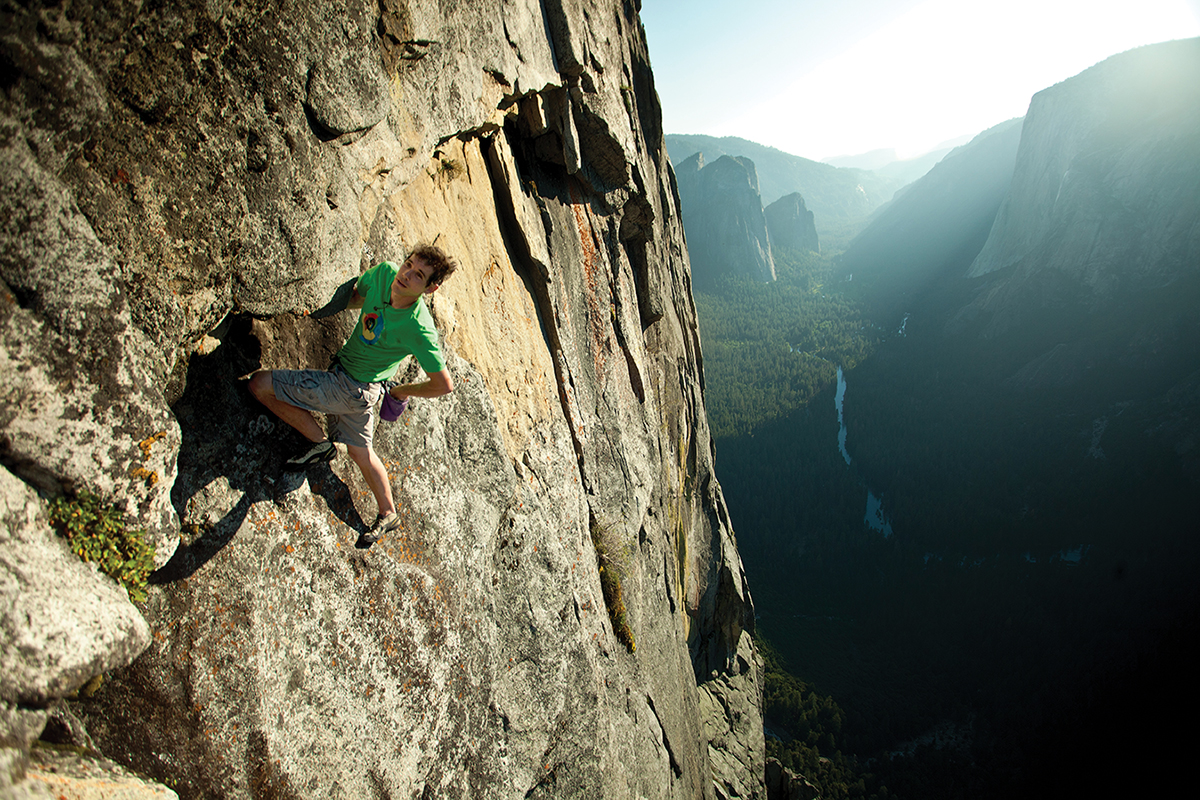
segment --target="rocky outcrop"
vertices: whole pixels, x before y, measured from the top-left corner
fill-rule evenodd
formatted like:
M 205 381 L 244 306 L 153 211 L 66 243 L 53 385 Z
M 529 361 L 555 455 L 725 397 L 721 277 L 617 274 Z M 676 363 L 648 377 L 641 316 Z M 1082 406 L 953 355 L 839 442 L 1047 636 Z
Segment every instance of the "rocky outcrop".
M 22 790 L 27 790 L 29 798 L 52 798 L 56 800 L 107 800 L 114 798 L 121 800 L 178 800 L 178 794 L 162 784 L 147 780 L 108 760 L 84 755 L 72 748 L 56 748 L 40 744 L 32 751 L 30 768 L 27 773 L 28 780 L 22 785 Z
M 1193 39 L 1143 47 L 1111 58 L 1034 96 L 1025 122 L 1012 185 L 983 248 L 969 269 L 974 279 L 1008 269 L 1002 286 L 993 290 L 969 311 L 971 319 L 981 313 L 989 318 L 986 334 L 993 336 L 1019 325 L 1029 309 L 1048 309 L 1075 298 L 1094 311 L 1110 309 L 1194 274 L 1200 261 L 1200 194 L 1200 136 L 1200 40 Z
M 149 645 L 151 631 L 123 590 L 81 562 L 49 528 L 34 490 L 0 467 L 0 595 L 4 600 L 0 617 L 0 796 L 5 796 L 6 788 L 22 779 L 29 765 L 29 750 L 47 722 L 54 700 L 75 691 L 95 675 L 126 665 Z
M 0 202 L 0 389 L 0 458 L 14 477 L 9 515 L 59 551 L 40 515 L 41 497 L 86 489 L 117 498 L 133 522 L 155 536 L 160 569 L 140 619 L 106 577 L 75 581 L 87 598 L 117 596 L 129 634 L 89 634 L 104 655 L 82 660 L 58 677 L 5 688 L 5 781 L 15 781 L 51 702 L 97 672 L 109 673 L 98 690 L 69 704 L 106 757 L 174 786 L 182 797 L 755 797 L 764 794 L 759 663 L 750 638 L 754 612 L 713 464 L 689 267 L 643 32 L 633 4 L 583 1 L 458 3 L 351 0 L 310 6 L 82 3 L 3 11 Z M 279 470 L 291 437 L 237 381 L 255 368 L 321 365 L 350 329 L 349 315 L 317 313 L 347 280 L 420 240 L 436 240 L 463 264 L 432 302 L 457 390 L 445 399 L 419 402 L 377 437 L 406 525 L 365 553 L 351 545 L 375 509 L 359 473 L 345 457 L 305 476 Z M 620 574 L 634 649 L 620 642 L 598 580 L 600 568 Z M 60 602 L 25 615 L 33 627 L 60 618 Z M 1 552 L 11 565 L 29 546 L 11 538 Z M 6 603 L 25 590 L 6 579 Z M 86 628 L 99 613 L 80 600 Z
M 775 268 L 754 165 L 748 158 L 723 156 L 707 166 L 698 152 L 678 166 L 677 177 L 691 259 L 693 278 L 698 286 L 710 286 L 722 275 L 738 275 L 764 282 L 775 281 Z
M 808 210 L 800 193 L 792 193 L 781 198 L 765 208 L 764 213 L 772 246 L 804 251 L 820 252 L 820 247 L 813 212 Z
M 818 788 L 804 777 L 793 772 L 782 765 L 777 759 L 772 758 L 767 760 L 766 773 L 766 787 L 768 800 L 817 800 L 820 796 Z

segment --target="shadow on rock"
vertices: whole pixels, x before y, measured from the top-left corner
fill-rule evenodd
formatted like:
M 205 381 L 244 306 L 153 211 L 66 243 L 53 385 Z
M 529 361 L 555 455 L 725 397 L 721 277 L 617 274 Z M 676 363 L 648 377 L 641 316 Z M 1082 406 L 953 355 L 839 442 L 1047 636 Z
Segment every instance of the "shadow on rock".
M 330 469 L 328 465 L 322 465 L 318 468 L 310 470 L 308 476 L 310 487 L 313 493 L 323 498 L 329 508 L 337 518 L 357 533 L 365 533 L 369 528 L 369 524 L 363 519 L 354 504 L 350 487 Z
M 300 435 L 275 417 L 250 394 L 245 377 L 260 367 L 261 347 L 252 332 L 252 319 L 240 316 L 219 327 L 220 343 L 206 354 L 196 353 L 190 360 L 183 392 L 172 406 L 182 432 L 177 478 L 170 497 L 179 516 L 184 539 L 170 561 L 150 576 L 150 583 L 162 584 L 188 578 L 220 552 L 236 536 L 255 502 L 273 502 L 285 512 L 297 508 L 301 488 L 307 478 L 313 493 L 322 497 L 335 516 L 358 533 L 368 529 L 355 507 L 349 487 L 324 464 L 310 468 L 307 474 L 283 470 L 284 460 L 307 444 Z
M 164 584 L 184 579 L 193 574 L 221 550 L 232 538 L 243 522 L 253 502 L 248 494 L 244 494 L 235 507 L 216 525 L 189 544 L 181 544 L 167 564 L 152 573 L 147 580 L 152 585 Z

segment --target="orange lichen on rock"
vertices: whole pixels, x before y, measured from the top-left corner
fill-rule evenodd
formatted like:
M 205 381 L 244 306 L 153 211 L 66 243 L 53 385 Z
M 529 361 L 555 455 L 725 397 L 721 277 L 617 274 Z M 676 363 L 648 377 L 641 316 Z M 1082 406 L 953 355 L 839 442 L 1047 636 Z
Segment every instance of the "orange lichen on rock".
M 156 433 L 144 439 L 137 444 L 143 455 L 143 459 L 148 459 L 151 453 L 151 450 L 155 442 L 156 442 L 168 433 L 164 430 Z

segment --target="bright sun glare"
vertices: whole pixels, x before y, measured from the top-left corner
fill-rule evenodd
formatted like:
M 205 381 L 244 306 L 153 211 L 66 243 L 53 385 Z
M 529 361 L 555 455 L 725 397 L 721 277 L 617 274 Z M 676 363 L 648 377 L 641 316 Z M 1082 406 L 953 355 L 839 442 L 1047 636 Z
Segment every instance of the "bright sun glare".
M 714 120 L 707 130 L 668 131 L 740 136 L 813 159 L 893 147 L 902 158 L 928 151 L 949 138 L 979 132 L 1007 119 L 1024 115 L 1033 94 L 1074 75 L 1116 53 L 1145 44 L 1200 35 L 1200 19 L 1186 0 L 1010 0 L 1000 3 L 927 0 L 834 57 L 788 82 L 784 76 L 773 96 Z

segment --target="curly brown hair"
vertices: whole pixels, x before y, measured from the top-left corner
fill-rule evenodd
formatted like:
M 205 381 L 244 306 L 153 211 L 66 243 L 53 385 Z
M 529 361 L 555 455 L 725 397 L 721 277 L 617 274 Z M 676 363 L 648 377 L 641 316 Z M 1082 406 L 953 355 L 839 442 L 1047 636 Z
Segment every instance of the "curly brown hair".
M 431 269 L 430 276 L 426 286 L 438 286 L 457 269 L 458 264 L 440 248 L 431 244 L 420 243 L 413 248 L 408 257 L 416 256 L 426 263 Z

